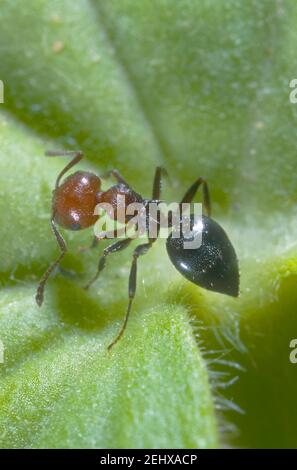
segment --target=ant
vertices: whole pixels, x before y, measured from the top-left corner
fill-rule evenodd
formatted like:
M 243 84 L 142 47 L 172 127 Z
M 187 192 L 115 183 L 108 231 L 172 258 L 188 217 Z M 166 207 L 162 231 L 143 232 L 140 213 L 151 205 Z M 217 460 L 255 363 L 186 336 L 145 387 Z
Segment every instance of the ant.
M 108 202 L 115 210 L 117 206 L 117 195 L 125 196 L 125 207 L 132 203 L 142 203 L 146 209 L 150 202 L 160 203 L 162 177 L 167 172 L 161 167 L 156 168 L 153 184 L 152 199 L 144 199 L 141 195 L 134 191 L 115 168 L 107 174 L 116 180 L 116 184 L 105 191 L 101 191 L 101 179 L 93 173 L 84 171 L 77 171 L 66 178 L 61 182 L 62 176 L 83 158 L 83 153 L 80 151 L 46 152 L 46 156 L 71 156 L 72 159 L 59 174 L 56 180 L 52 201 L 51 227 L 61 252 L 57 259 L 51 264 L 41 278 L 37 289 L 36 300 L 38 306 L 42 306 L 44 295 L 44 289 L 50 275 L 65 255 L 67 251 L 67 246 L 57 227 L 57 224 L 65 229 L 75 231 L 87 228 L 95 224 L 99 217 L 93 213 L 97 204 Z M 203 205 L 207 214 L 202 215 L 200 224 L 193 226 L 194 237 L 200 234 L 202 242 L 198 248 L 185 249 L 184 244 L 185 238 L 182 233 L 177 239 L 170 234 L 167 239 L 166 245 L 169 258 L 177 270 L 190 281 L 206 289 L 236 297 L 239 295 L 239 274 L 237 257 L 234 249 L 227 235 L 221 226 L 211 218 L 211 207 L 210 196 L 207 181 L 200 176 L 185 193 L 180 203 L 191 203 L 198 190 L 202 186 L 203 194 Z M 128 295 L 129 299 L 124 322 L 118 334 L 108 347 L 108 351 L 115 345 L 122 336 L 126 328 L 136 290 L 137 270 L 137 262 L 139 257 L 147 253 L 159 236 L 160 223 L 158 218 L 158 227 L 157 234 L 153 237 L 148 236 L 147 242 L 139 245 L 133 251 L 132 261 L 129 278 Z M 108 256 L 127 248 L 133 239 L 128 237 L 115 242 L 105 248 L 99 260 L 96 274 L 85 287 L 86 290 L 96 281 L 105 267 Z M 95 237 L 92 246 L 96 246 L 99 240 L 109 238 L 109 232 L 103 232 L 100 237 Z M 126 216 L 125 223 L 129 222 L 130 217 Z M 193 224 L 192 213 L 190 219 Z

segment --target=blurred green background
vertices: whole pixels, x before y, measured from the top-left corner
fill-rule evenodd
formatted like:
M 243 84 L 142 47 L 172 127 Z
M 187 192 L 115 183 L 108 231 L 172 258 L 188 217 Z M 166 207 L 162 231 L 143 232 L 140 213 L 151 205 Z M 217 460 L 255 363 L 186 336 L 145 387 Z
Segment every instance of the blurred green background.
M 5 349 L 5 361 L 0 366 L 0 447 L 8 447 L 250 447 L 297 447 L 297 365 L 289 362 L 290 341 L 297 336 L 297 225 L 296 142 L 297 106 L 289 102 L 290 81 L 297 76 L 297 3 L 293 0 L 181 0 L 77 0 L 0 1 L 0 79 L 4 82 L 5 103 L 0 105 L 0 282 L 0 337 Z M 127 300 L 127 284 L 132 248 L 111 258 L 104 274 L 88 294 L 81 287 L 93 274 L 105 241 L 97 250 L 83 254 L 78 250 L 92 239 L 92 229 L 79 233 L 64 233 L 70 249 L 61 266 L 73 274 L 58 273 L 49 281 L 43 308 L 36 307 L 34 295 L 38 279 L 58 251 L 49 226 L 51 192 L 57 174 L 64 165 L 64 159 L 45 159 L 45 149 L 83 149 L 87 159 L 79 167 L 103 172 L 116 166 L 137 191 L 149 198 L 156 164 L 166 166 L 171 178 L 163 187 L 163 199 L 176 202 L 196 177 L 203 176 L 209 181 L 213 204 L 213 217 L 223 225 L 237 250 L 241 272 L 241 298 L 233 299 L 201 289 L 184 280 L 170 264 L 162 239 L 139 263 L 138 294 L 125 336 L 109 355 L 106 350 L 123 317 Z

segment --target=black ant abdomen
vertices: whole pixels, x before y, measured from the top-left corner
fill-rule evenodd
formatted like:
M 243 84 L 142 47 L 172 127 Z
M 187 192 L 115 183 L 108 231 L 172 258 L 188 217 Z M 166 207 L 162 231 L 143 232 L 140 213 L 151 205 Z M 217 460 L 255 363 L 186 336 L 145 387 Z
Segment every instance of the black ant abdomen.
M 220 225 L 215 220 L 203 215 L 198 224 L 194 225 L 194 216 L 190 215 L 193 235 L 193 238 L 202 236 L 202 244 L 197 248 L 193 249 L 184 247 L 184 243 L 190 241 L 182 235 L 177 238 L 173 238 L 172 234 L 168 237 L 166 245 L 168 254 L 171 261 L 178 271 L 186 278 L 197 285 L 206 289 L 236 297 L 239 295 L 239 276 L 238 263 L 235 251 L 227 235 Z

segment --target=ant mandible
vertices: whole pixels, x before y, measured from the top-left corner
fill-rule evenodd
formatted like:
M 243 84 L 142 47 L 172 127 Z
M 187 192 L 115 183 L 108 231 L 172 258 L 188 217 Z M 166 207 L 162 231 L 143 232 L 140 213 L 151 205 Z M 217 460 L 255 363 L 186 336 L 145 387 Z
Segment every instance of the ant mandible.
M 116 169 L 111 170 L 108 174 L 114 177 L 117 183 L 105 191 L 101 191 L 101 179 L 93 173 L 84 171 L 77 171 L 69 176 L 61 183 L 63 175 L 83 158 L 83 153 L 79 151 L 52 152 L 46 152 L 46 156 L 69 156 L 73 158 L 58 175 L 53 193 L 52 204 L 51 227 L 61 252 L 57 259 L 52 263 L 43 275 L 37 288 L 36 301 L 39 307 L 43 302 L 45 285 L 51 273 L 61 261 L 67 251 L 66 244 L 56 225 L 69 230 L 79 230 L 87 228 L 95 224 L 99 216 L 94 214 L 95 205 L 103 202 L 108 203 L 116 210 L 118 195 L 125 196 L 125 206 L 134 203 L 142 203 L 146 208 L 150 202 L 160 202 L 162 177 L 166 172 L 161 166 L 156 168 L 153 186 L 152 199 L 145 199 L 133 190 Z M 193 227 L 194 235 L 202 235 L 202 242 L 198 249 L 184 249 L 184 235 L 176 238 L 170 234 L 167 239 L 166 245 L 169 258 L 177 270 L 190 281 L 206 289 L 236 297 L 239 295 L 239 274 L 237 257 L 234 249 L 227 235 L 220 225 L 211 218 L 211 207 L 210 198 L 207 181 L 200 177 L 190 186 L 179 204 L 191 203 L 198 190 L 202 185 L 203 195 L 203 201 L 206 215 L 202 215 L 201 223 Z M 138 245 L 133 252 L 132 261 L 129 278 L 128 294 L 129 300 L 124 321 L 119 333 L 108 347 L 108 351 L 116 344 L 125 331 L 136 291 L 137 261 L 140 256 L 146 254 L 158 237 L 159 230 L 155 237 L 148 237 L 148 242 Z M 128 247 L 133 238 L 124 238 L 106 247 L 99 261 L 96 274 L 85 287 L 86 290 L 96 281 L 106 264 L 107 257 Z M 110 238 L 108 232 L 99 239 Z M 92 245 L 95 246 L 97 241 L 96 236 Z M 193 214 L 189 218 L 193 223 Z M 127 216 L 125 223 L 129 220 Z

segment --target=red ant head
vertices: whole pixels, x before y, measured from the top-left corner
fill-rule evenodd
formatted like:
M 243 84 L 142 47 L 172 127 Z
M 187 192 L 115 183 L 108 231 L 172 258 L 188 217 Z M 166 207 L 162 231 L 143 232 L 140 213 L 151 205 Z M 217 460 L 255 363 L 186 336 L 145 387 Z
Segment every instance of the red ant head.
M 55 221 L 60 225 L 66 229 L 73 230 L 80 230 L 92 226 L 98 220 L 98 216 L 93 214 L 97 203 L 96 196 L 101 188 L 101 181 L 99 177 L 92 173 L 83 171 L 78 171 L 68 177 L 54 190 L 53 199 L 53 212 Z

